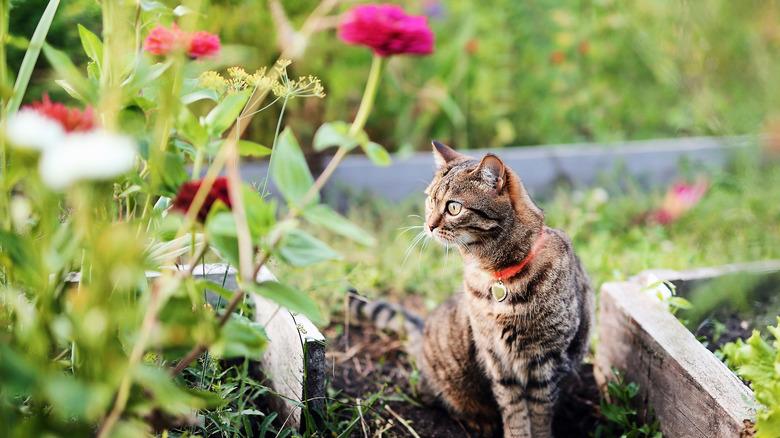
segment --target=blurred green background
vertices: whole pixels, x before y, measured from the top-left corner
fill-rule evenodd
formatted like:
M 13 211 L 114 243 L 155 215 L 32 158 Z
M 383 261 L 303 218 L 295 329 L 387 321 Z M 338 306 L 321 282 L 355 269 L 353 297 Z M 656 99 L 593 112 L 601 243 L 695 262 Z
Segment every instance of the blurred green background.
M 780 93 L 777 82 L 780 65 L 780 4 L 776 1 L 742 0 L 675 1 L 669 0 L 558 0 L 473 2 L 450 0 L 419 0 L 399 2 L 411 13 L 427 15 L 436 34 L 436 52 L 422 59 L 395 57 L 390 60 L 367 131 L 394 152 L 427 148 L 430 137 L 440 139 L 464 148 L 637 139 L 700 135 L 728 135 L 760 132 L 773 115 Z M 337 39 L 331 21 L 310 40 L 305 55 L 293 64 L 294 74 L 316 74 L 324 81 L 328 99 L 295 102 L 285 118 L 305 140 L 324 120 L 350 120 L 357 105 L 371 58 L 366 48 L 348 46 Z M 241 65 L 249 69 L 272 63 L 279 51 L 276 28 L 265 0 L 215 0 L 204 2 L 201 26 L 220 34 L 225 47 L 219 61 L 223 65 Z M 96 0 L 65 0 L 46 41 L 69 52 L 74 59 L 83 58 L 75 25 L 78 21 L 97 33 L 101 27 Z M 18 68 L 26 42 L 46 4 L 44 0 L 12 1 L 9 58 L 12 72 Z M 315 0 L 285 0 L 281 3 L 295 28 L 320 3 Z M 29 100 L 46 91 L 57 97 L 66 98 L 48 79 L 46 60 L 40 59 Z M 258 141 L 270 141 L 275 120 L 256 120 L 248 135 Z

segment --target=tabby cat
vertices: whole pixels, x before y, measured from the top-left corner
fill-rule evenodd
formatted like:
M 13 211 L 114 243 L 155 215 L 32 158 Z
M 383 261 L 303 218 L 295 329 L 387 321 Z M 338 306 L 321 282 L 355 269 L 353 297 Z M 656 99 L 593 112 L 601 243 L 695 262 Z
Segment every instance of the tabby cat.
M 498 436 L 503 428 L 504 437 L 551 437 L 553 416 L 561 380 L 576 371 L 587 350 L 593 309 L 593 295 L 588 278 L 567 237 L 562 231 L 545 227 L 543 213 L 531 199 L 518 176 L 494 154 L 487 154 L 479 162 L 444 145 L 434 141 L 434 156 L 439 169 L 427 190 L 425 232 L 435 240 L 458 248 L 464 263 L 464 293 L 456 294 L 436 309 L 424 321 L 398 307 L 382 302 L 367 302 L 354 296 L 350 306 L 354 317 L 372 320 L 378 327 L 409 332 L 410 349 L 421 371 L 424 392 L 444 405 L 450 412 L 481 436 Z

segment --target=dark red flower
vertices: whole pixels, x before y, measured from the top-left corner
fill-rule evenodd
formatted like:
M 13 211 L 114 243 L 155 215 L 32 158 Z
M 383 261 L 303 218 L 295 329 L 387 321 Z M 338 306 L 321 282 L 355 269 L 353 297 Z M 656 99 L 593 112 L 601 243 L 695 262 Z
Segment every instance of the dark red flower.
M 348 44 L 368 46 L 376 54 L 383 57 L 400 54 L 426 55 L 432 53 L 434 48 L 434 35 L 429 26 L 425 16 L 409 16 L 400 6 L 389 4 L 369 4 L 356 7 L 347 12 L 338 29 L 339 38 Z
M 221 47 L 220 42 L 220 38 L 216 35 L 204 31 L 194 32 L 189 41 L 188 55 L 193 58 L 213 57 L 219 52 Z
M 199 221 L 204 222 L 211 208 L 216 201 L 221 201 L 230 208 L 231 204 L 228 189 L 228 180 L 224 177 L 217 177 L 214 182 L 198 212 L 197 217 Z M 177 195 L 173 203 L 173 209 L 186 213 L 190 208 L 195 197 L 204 180 L 193 180 L 185 183 L 181 186 Z
M 47 94 L 45 94 L 40 102 L 34 102 L 26 107 L 31 109 L 49 118 L 58 122 L 66 132 L 82 132 L 92 130 L 95 126 L 95 121 L 92 108 L 88 106 L 83 111 L 77 108 L 71 108 L 59 102 L 52 102 Z

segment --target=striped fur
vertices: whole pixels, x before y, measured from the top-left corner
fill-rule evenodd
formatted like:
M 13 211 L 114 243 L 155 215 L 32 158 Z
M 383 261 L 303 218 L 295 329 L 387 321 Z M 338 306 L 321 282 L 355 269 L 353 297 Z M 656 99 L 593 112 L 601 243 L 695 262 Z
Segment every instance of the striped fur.
M 425 390 L 481 436 L 526 437 L 543 438 L 552 436 L 552 420 L 561 382 L 578 368 L 588 348 L 594 301 L 589 280 L 565 233 L 545 226 L 543 213 L 533 202 L 518 177 L 494 155 L 489 154 L 479 162 L 440 144 L 435 144 L 434 153 L 439 168 L 427 191 L 425 228 L 431 238 L 458 248 L 464 262 L 464 293 L 455 295 L 436 309 L 425 321 L 422 333 L 411 350 L 420 368 Z M 399 308 L 386 303 L 355 304 L 356 315 L 370 316 L 383 328 L 417 331 L 418 321 L 404 317 L 404 327 L 394 322 L 398 314 L 407 315 Z M 541 248 L 519 274 L 504 282 L 509 292 L 505 301 L 497 302 L 490 293 L 494 272 L 517 264 L 528 255 L 534 243 L 544 233 L 545 240 Z

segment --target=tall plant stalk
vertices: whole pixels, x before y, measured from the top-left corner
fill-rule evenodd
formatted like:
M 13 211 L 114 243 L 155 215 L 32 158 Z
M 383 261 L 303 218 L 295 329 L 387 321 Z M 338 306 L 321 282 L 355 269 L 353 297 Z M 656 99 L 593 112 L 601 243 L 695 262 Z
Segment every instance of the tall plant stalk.
M 6 109 L 6 114 L 12 114 L 16 112 L 21 104 L 23 96 L 26 92 L 29 81 L 45 41 L 46 36 L 48 32 L 60 2 L 59 0 L 50 0 L 40 19 L 31 39 L 27 50 L 25 54 L 14 86 L 12 95 Z M 6 9 L 5 14 L 9 14 Z M 5 40 L 1 42 L 5 45 Z

